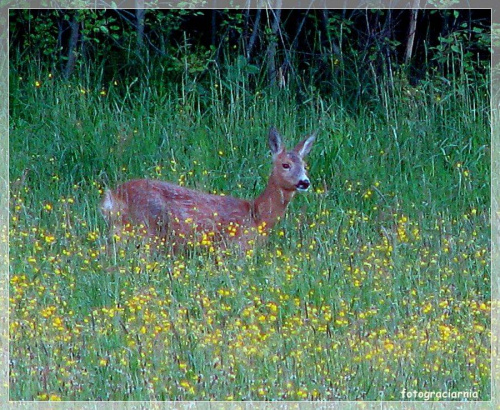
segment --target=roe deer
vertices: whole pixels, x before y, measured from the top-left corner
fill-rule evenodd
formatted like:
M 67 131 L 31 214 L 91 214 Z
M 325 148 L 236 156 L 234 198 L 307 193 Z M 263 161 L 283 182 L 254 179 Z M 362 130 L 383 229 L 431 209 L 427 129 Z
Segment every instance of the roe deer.
M 172 245 L 174 250 L 180 245 L 192 244 L 211 245 L 217 243 L 222 246 L 231 241 L 237 241 L 243 249 L 247 249 L 260 237 L 264 236 L 284 214 L 286 208 L 296 191 L 306 191 L 310 185 L 303 159 L 309 152 L 315 139 L 315 134 L 298 143 L 292 150 L 287 151 L 276 128 L 271 128 L 269 134 L 269 144 L 273 158 L 273 168 L 266 187 L 262 194 L 254 200 L 244 200 L 231 197 L 208 194 L 166 182 L 147 179 L 129 180 L 115 189 L 106 191 L 100 205 L 103 214 L 117 235 L 122 230 L 130 230 L 134 226 L 142 226 L 142 232 L 145 236 L 155 238 Z

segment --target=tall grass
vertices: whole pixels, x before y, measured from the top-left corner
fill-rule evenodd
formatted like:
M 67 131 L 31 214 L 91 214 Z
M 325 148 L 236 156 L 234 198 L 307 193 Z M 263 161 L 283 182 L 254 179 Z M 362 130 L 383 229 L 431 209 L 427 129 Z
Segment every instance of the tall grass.
M 194 86 L 188 75 L 179 87 L 167 87 L 142 79 L 104 84 L 97 68 L 81 81 L 62 82 L 43 70 L 20 74 L 12 68 L 10 151 L 11 206 L 10 241 L 10 399 L 15 400 L 401 400 L 401 390 L 474 392 L 474 398 L 489 400 L 490 384 L 489 115 L 487 86 L 473 88 L 463 76 L 447 84 L 430 79 L 413 88 L 401 77 L 380 79 L 375 93 L 364 107 L 353 110 L 316 95 L 298 104 L 293 90 L 253 91 L 241 78 L 214 71 L 204 89 Z M 104 187 L 135 177 L 161 178 L 201 190 L 252 198 L 264 188 L 270 165 L 266 139 L 269 125 L 276 125 L 290 144 L 318 129 L 318 139 L 308 159 L 313 190 L 294 199 L 285 218 L 270 236 L 267 244 L 245 255 L 228 251 L 219 256 L 203 249 L 179 255 L 138 251 L 134 244 L 112 242 L 96 206 Z

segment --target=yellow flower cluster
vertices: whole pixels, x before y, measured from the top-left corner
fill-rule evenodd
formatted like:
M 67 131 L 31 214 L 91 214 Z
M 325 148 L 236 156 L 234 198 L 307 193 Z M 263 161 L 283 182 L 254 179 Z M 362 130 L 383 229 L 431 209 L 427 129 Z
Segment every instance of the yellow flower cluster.
M 490 326 L 488 224 L 483 212 L 473 209 L 458 217 L 441 215 L 419 219 L 397 210 L 378 216 L 355 209 L 337 212 L 320 201 L 317 209 L 306 218 L 290 216 L 275 233 L 259 226 L 258 233 L 269 235 L 269 243 L 249 250 L 243 258 L 240 249 L 218 249 L 209 233 L 184 253 L 173 253 L 167 244 L 153 246 L 131 231 L 123 234 L 118 243 L 107 237 L 102 224 L 86 221 L 77 199 L 67 198 L 40 205 L 38 212 L 27 207 L 24 194 L 15 194 L 11 197 L 10 359 L 11 400 L 313 400 L 400 399 L 401 389 L 438 388 L 452 380 L 456 389 L 475 389 L 487 400 L 490 366 Z M 194 252 L 200 245 L 205 251 Z

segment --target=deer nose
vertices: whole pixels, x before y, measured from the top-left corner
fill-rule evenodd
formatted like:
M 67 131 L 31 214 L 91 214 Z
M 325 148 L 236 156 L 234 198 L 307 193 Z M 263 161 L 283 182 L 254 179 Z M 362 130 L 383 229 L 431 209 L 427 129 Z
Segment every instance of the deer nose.
M 310 181 L 307 179 L 303 179 L 305 180 L 300 180 L 296 186 L 297 190 L 302 191 L 306 191 L 310 186 Z

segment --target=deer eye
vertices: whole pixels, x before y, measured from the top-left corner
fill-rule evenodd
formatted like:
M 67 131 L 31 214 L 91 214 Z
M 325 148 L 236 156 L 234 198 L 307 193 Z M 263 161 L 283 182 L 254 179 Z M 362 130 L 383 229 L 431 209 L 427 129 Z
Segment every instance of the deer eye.
M 290 164 L 286 163 L 283 163 L 282 166 L 284 169 L 290 169 Z

